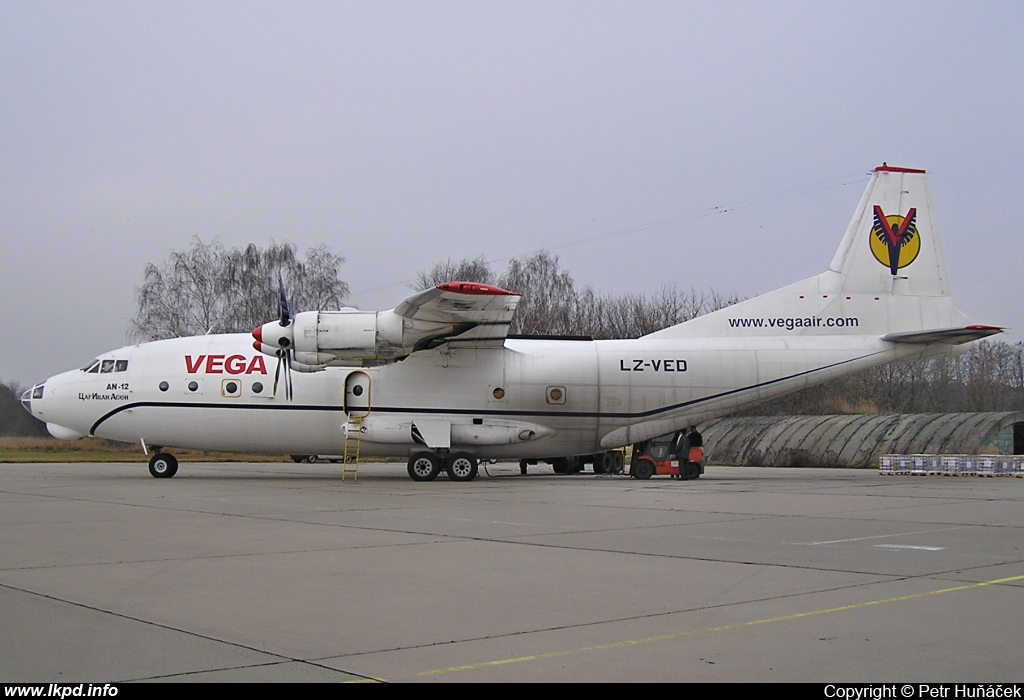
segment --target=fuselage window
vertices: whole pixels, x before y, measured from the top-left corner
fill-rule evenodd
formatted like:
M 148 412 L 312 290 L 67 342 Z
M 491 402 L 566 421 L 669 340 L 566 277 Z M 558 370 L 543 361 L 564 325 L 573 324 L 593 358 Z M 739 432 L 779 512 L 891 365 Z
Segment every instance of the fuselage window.
M 557 405 L 563 405 L 566 401 L 566 392 L 564 387 L 553 386 L 551 387 L 547 387 L 546 394 L 546 399 L 547 403 Z

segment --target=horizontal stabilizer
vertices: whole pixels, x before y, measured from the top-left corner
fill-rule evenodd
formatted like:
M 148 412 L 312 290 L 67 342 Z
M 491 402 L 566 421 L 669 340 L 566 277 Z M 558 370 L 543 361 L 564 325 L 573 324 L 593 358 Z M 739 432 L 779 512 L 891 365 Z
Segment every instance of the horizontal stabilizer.
M 962 327 L 891 333 L 881 337 L 885 341 L 895 343 L 905 343 L 918 344 L 941 343 L 952 345 L 957 345 L 981 339 L 1002 332 L 1002 328 L 993 326 L 981 325 L 969 325 Z

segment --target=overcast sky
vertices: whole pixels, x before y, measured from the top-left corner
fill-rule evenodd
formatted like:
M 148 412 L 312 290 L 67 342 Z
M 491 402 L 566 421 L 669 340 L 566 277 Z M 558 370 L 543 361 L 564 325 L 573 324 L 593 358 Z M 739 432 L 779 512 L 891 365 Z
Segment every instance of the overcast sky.
M 882 164 L 927 168 L 955 301 L 975 322 L 1009 326 L 1013 343 L 1024 338 L 1024 273 L 1021 235 L 1024 149 L 1024 2 L 905 2 L 361 2 L 0 2 L 0 309 L 8 329 L 0 356 L 0 380 L 28 383 L 80 365 L 100 352 L 123 345 L 144 265 L 187 247 L 194 236 L 231 246 L 291 241 L 302 251 L 324 243 L 343 256 L 353 306 L 390 309 L 410 293 L 407 282 L 442 259 L 485 256 L 499 272 L 508 258 L 549 248 L 578 282 L 608 293 L 653 292 L 666 283 L 751 296 L 825 270 L 866 185 L 868 170 Z

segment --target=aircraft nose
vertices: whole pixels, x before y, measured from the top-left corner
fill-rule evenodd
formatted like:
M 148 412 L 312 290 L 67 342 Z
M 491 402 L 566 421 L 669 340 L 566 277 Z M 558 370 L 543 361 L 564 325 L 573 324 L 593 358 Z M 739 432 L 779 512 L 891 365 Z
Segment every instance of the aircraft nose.
M 36 385 L 22 393 L 20 401 L 23 407 L 27 411 L 34 416 L 38 417 L 33 410 L 32 405 L 33 400 L 41 400 L 44 394 L 45 382 Z

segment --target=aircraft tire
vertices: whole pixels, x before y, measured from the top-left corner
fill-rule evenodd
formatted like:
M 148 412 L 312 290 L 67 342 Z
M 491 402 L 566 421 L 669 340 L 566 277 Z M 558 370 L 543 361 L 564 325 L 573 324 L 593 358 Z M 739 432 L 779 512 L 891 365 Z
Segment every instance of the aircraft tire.
M 611 474 L 622 474 L 624 467 L 624 454 L 620 451 L 611 451 L 612 461 Z
M 607 452 L 602 452 L 593 456 L 593 470 L 595 474 L 608 474 L 612 473 L 613 463 L 611 453 Z
M 304 461 L 309 464 L 313 464 L 317 462 L 319 456 L 315 455 L 307 455 Z
M 463 452 L 459 452 L 451 455 L 447 458 L 445 467 L 448 477 L 453 481 L 467 482 L 474 479 L 478 473 L 478 461 L 473 455 Z
M 655 465 L 650 461 L 646 459 L 640 459 L 632 466 L 630 475 L 634 478 L 642 480 L 646 480 L 651 478 L 655 471 Z
M 178 467 L 177 459 L 173 455 L 166 453 L 160 452 L 153 455 L 149 462 L 149 470 L 152 476 L 156 478 L 171 478 L 176 474 Z
M 408 474 L 415 481 L 431 481 L 437 477 L 441 470 L 441 463 L 439 457 L 433 452 L 424 451 L 413 454 L 408 461 Z

